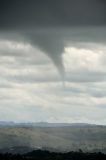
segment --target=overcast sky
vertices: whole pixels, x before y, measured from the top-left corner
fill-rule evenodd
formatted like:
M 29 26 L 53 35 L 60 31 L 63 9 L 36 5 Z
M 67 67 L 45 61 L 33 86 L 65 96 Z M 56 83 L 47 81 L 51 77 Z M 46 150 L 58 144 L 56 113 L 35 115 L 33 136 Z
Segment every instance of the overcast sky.
M 106 9 L 106 4 L 104 0 L 94 0 L 90 1 L 86 0 L 86 4 L 83 0 L 78 1 L 60 0 L 58 2 L 45 0 L 45 2 L 35 1 L 7 1 L 5 0 L 0 2 L 0 57 L 0 121 L 7 121 L 26 122 L 30 121 L 37 122 L 41 121 L 54 122 L 71 122 L 69 123 L 77 122 L 101 124 L 106 124 L 106 49 L 106 15 L 105 17 Z

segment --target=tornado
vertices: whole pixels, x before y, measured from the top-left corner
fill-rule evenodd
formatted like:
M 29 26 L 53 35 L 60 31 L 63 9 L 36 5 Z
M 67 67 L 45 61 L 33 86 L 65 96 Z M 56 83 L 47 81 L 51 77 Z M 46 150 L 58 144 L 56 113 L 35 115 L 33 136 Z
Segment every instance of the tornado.
M 52 33 L 53 34 L 42 33 L 44 34 L 29 34 L 27 38 L 30 40 L 31 46 L 32 44 L 35 48 L 36 46 L 41 50 L 42 50 L 44 54 L 45 54 L 51 59 L 53 63 L 56 67 L 61 77 L 62 81 L 64 81 L 65 71 L 64 65 L 63 62 L 63 58 L 62 56 L 64 52 L 64 41 L 61 37 L 56 35 Z

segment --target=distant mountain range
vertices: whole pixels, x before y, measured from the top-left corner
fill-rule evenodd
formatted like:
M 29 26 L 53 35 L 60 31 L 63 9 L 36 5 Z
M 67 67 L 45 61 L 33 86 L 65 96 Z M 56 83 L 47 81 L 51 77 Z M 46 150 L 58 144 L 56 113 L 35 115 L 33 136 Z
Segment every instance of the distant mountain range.
M 55 123 L 41 122 L 33 122 L 19 123 L 14 122 L 10 121 L 8 122 L 4 121 L 0 121 L 0 127 L 12 126 L 10 127 L 14 126 L 12 127 L 16 126 L 19 127 L 17 126 L 22 127 L 20 126 L 25 127 L 31 127 L 29 126 L 34 127 L 86 127 L 91 126 L 89 127 L 94 126 L 102 126 L 100 125 L 91 124 L 85 123 Z

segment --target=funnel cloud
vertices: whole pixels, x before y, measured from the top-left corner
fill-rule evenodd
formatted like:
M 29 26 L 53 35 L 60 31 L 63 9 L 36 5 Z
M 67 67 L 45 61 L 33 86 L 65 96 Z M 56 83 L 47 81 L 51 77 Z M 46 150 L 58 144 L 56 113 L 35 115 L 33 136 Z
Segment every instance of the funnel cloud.
M 41 50 L 50 58 L 51 58 L 52 61 L 57 68 L 61 76 L 61 77 L 65 77 L 64 76 L 65 71 L 63 63 L 62 55 L 64 51 L 64 40 L 59 37 L 60 36 L 53 35 L 52 31 L 51 33 L 47 34 L 46 33 L 40 34 L 32 34 L 28 35 L 28 38 L 32 45 L 36 47 L 36 46 Z

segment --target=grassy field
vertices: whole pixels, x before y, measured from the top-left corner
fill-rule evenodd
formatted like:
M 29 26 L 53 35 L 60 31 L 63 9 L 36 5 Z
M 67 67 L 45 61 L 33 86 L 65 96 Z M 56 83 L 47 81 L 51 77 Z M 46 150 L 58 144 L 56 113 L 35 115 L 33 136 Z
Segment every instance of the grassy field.
M 93 152 L 96 151 L 100 151 L 106 153 L 106 127 L 104 126 L 93 126 L 89 127 L 6 127 L 0 128 L 0 150 L 4 150 L 8 149 L 12 151 L 17 148 L 23 147 L 24 148 L 39 149 L 43 149 L 57 151 L 76 151 L 80 149 L 81 149 L 86 152 L 87 151 Z

